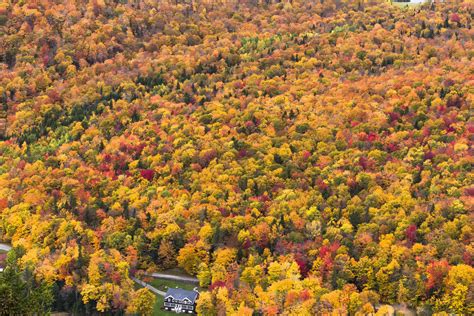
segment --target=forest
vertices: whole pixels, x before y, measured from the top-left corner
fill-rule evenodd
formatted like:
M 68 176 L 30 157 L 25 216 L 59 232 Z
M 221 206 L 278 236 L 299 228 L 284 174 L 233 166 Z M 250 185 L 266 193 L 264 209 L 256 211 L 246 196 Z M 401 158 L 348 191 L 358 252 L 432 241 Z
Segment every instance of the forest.
M 0 2 L 0 242 L 12 245 L 14 249 L 0 258 L 5 270 L 0 275 L 0 315 L 39 315 L 66 311 L 78 315 L 151 315 L 154 298 L 148 290 L 138 288 L 131 277 L 145 278 L 148 273 L 178 268 L 199 279 L 201 290 L 197 304 L 198 315 L 387 315 L 388 307 L 398 306 L 422 315 L 474 315 L 474 186 L 473 159 L 474 123 L 474 1 L 456 0 L 405 7 L 378 0 L 7 0 Z

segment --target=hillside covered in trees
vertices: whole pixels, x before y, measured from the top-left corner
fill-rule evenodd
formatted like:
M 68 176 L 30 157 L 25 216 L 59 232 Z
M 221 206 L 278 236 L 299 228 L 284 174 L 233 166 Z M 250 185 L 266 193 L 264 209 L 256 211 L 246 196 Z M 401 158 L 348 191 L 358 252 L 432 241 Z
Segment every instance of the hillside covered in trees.
M 465 0 L 404 8 L 379 0 L 246 1 L 74 0 L 30 0 L 0 2 L 0 241 L 11 243 L 17 249 L 9 262 L 29 272 L 29 281 L 41 285 L 30 297 L 48 296 L 34 308 L 90 314 L 98 312 L 139 313 L 141 296 L 130 277 L 177 267 L 198 277 L 205 290 L 200 296 L 197 309 L 201 315 L 361 315 L 373 313 L 384 304 L 399 305 L 429 313 L 474 314 L 473 136 L 474 64 L 473 1 Z M 10 273 L 0 277 L 0 298 L 14 290 L 2 285 Z

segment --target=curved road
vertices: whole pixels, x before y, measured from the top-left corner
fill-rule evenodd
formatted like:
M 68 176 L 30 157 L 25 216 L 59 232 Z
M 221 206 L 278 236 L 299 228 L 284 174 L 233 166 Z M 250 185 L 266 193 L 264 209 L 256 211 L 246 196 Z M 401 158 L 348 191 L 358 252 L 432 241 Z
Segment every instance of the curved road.
M 12 248 L 9 244 L 1 243 L 0 244 L 0 250 L 7 251 L 7 252 L 11 250 Z

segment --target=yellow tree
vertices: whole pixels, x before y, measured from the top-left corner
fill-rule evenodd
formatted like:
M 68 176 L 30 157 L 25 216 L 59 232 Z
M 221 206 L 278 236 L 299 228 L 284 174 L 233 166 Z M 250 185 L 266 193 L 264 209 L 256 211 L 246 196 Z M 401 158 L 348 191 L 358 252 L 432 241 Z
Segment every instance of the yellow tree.
M 198 272 L 199 266 L 202 263 L 209 263 L 209 257 L 208 252 L 209 246 L 202 241 L 199 241 L 195 243 L 189 243 L 185 245 L 181 250 L 180 248 L 179 254 L 177 258 L 178 264 L 181 267 L 187 272 L 195 276 Z
M 136 291 L 132 294 L 132 298 L 127 308 L 127 312 L 129 313 L 147 316 L 152 315 L 154 306 L 156 300 L 156 296 L 152 292 L 145 288 L 143 288 Z

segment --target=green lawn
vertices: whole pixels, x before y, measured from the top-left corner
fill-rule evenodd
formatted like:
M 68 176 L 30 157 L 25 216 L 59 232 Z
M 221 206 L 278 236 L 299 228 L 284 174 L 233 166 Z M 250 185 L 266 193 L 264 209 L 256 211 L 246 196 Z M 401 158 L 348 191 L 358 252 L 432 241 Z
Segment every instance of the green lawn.
M 161 308 L 163 305 L 164 298 L 159 295 L 157 295 L 157 298 L 154 306 L 153 315 L 156 316 L 163 316 L 176 314 L 177 313 L 161 310 Z

